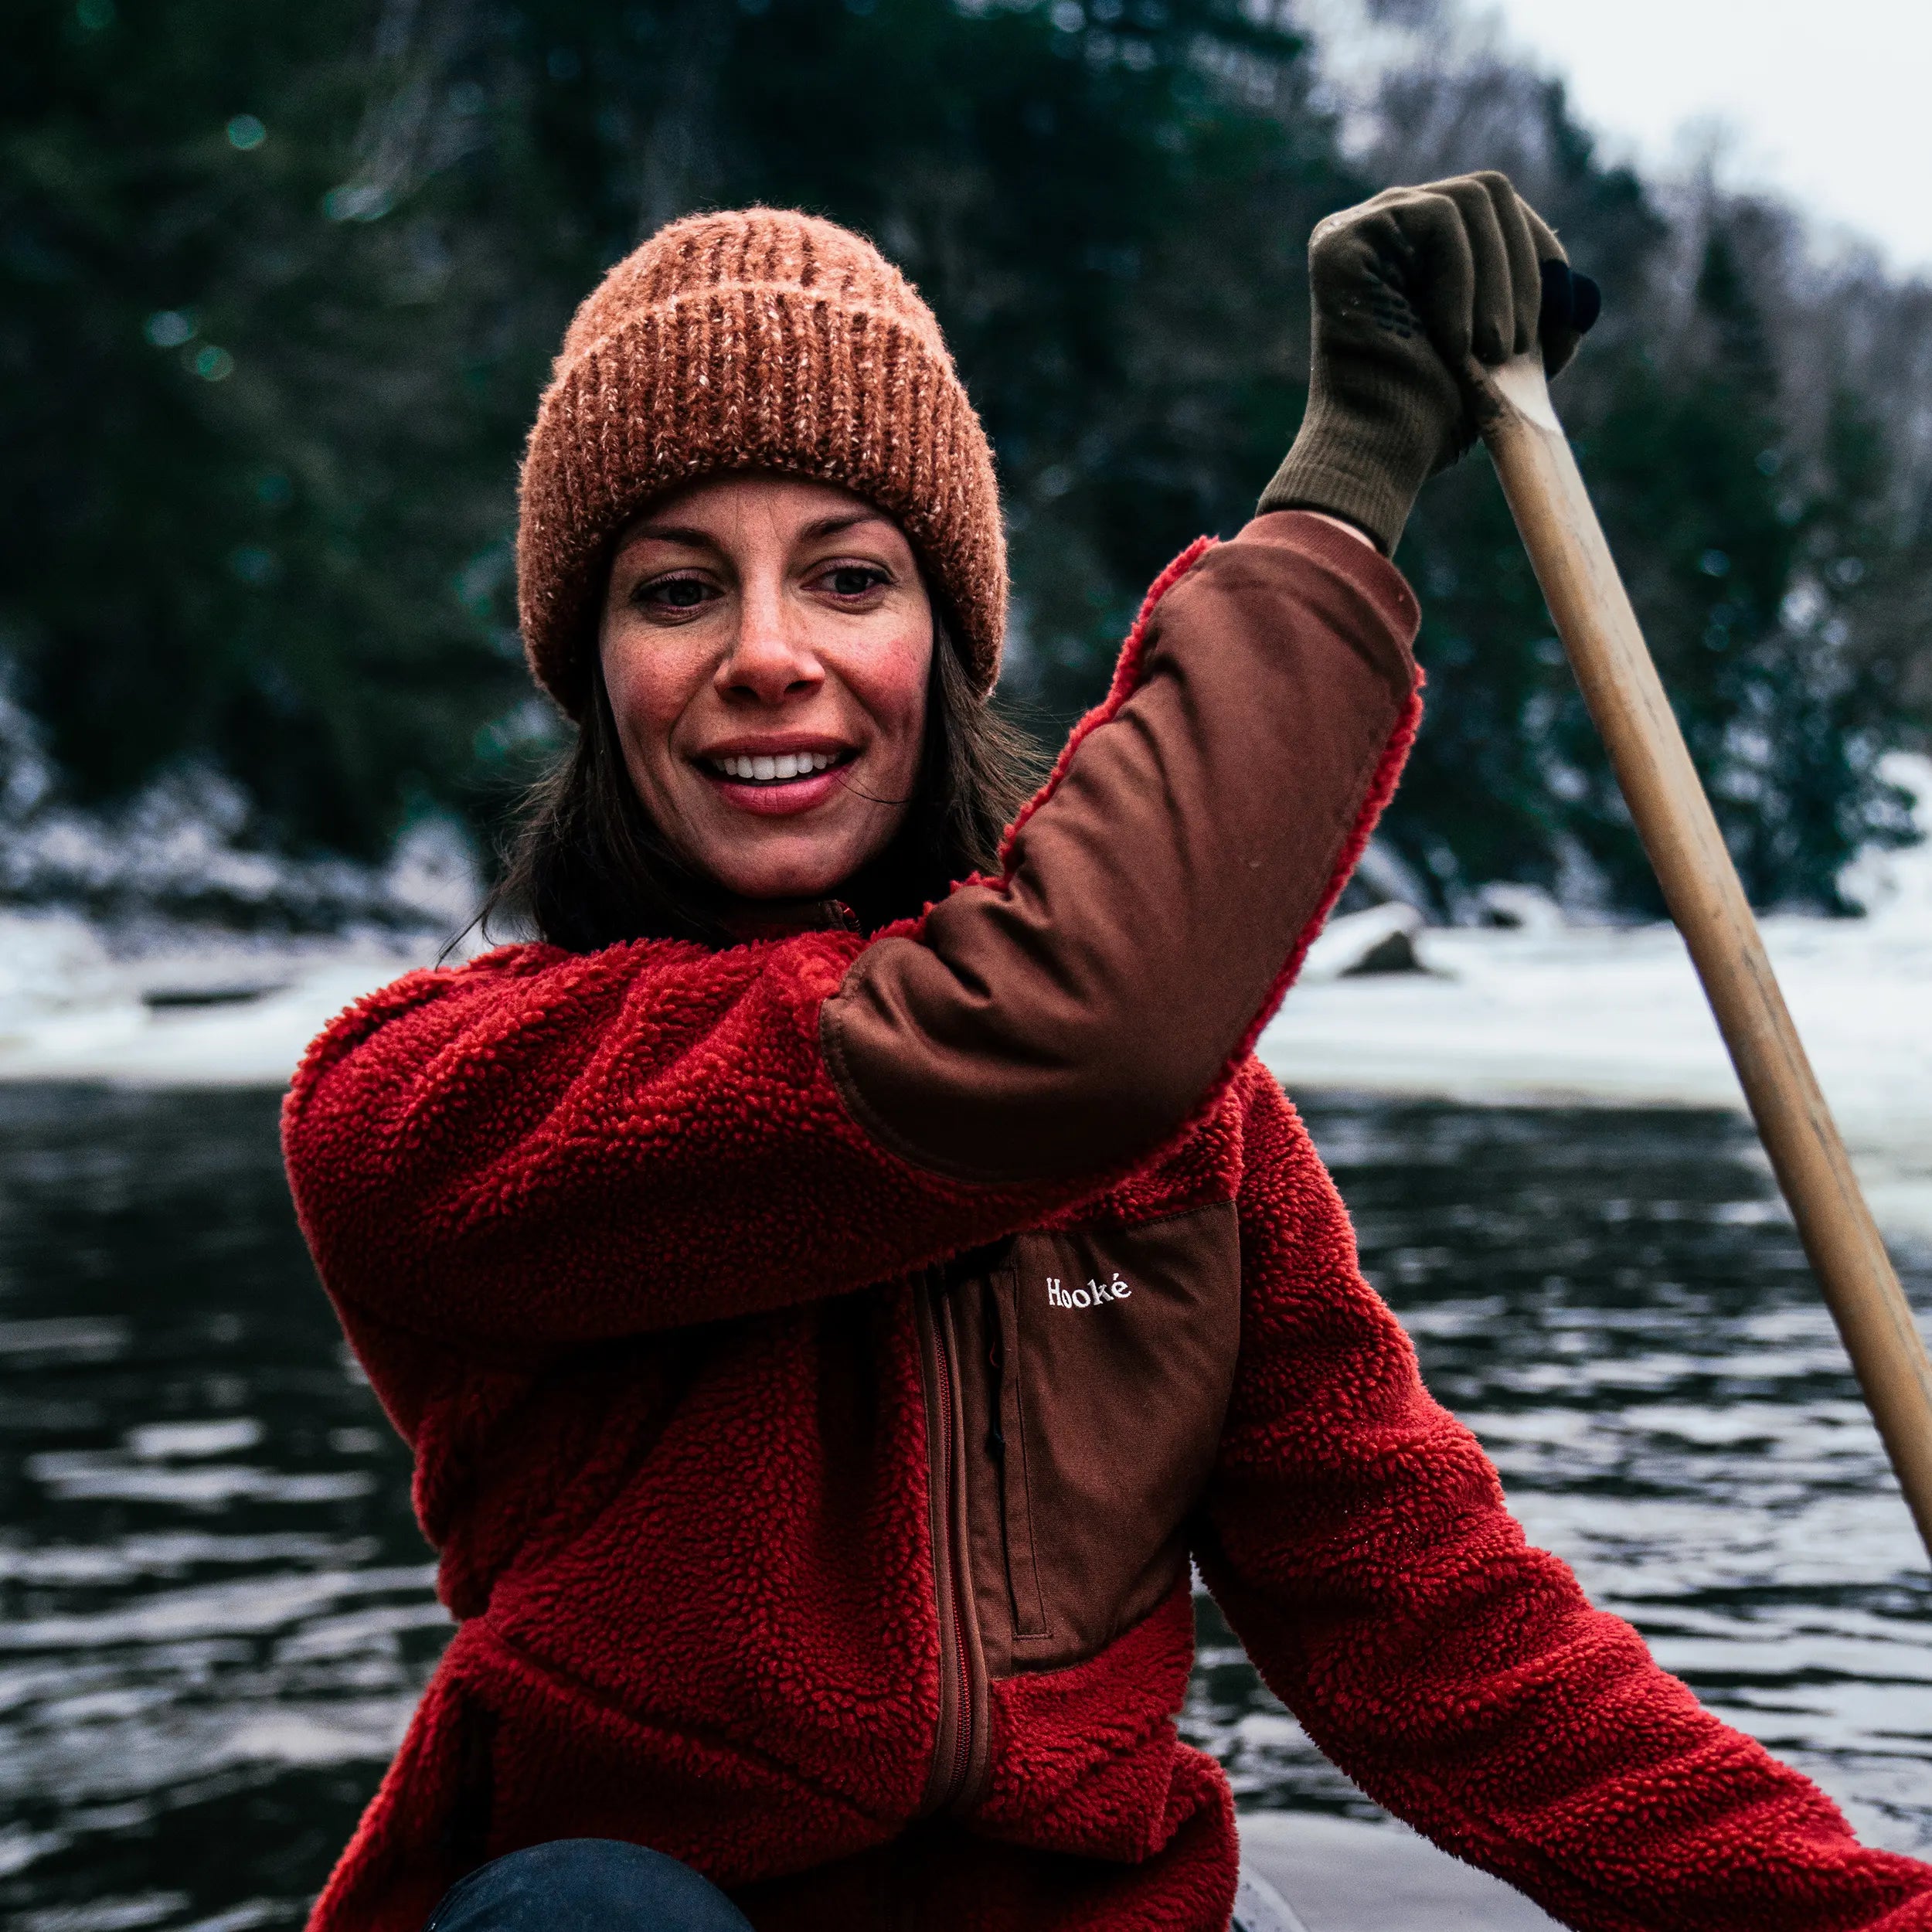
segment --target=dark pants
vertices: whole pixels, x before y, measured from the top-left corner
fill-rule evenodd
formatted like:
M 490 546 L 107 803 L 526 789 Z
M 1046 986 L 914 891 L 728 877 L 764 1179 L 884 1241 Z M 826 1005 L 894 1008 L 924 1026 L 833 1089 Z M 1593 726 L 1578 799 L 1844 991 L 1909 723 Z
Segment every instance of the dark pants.
M 445 1895 L 430 1916 L 424 1932 L 752 1932 L 749 1923 L 723 1894 L 689 1867 L 668 1856 L 632 1844 L 607 1839 L 583 1838 L 549 1842 L 498 1859 L 464 1878 Z

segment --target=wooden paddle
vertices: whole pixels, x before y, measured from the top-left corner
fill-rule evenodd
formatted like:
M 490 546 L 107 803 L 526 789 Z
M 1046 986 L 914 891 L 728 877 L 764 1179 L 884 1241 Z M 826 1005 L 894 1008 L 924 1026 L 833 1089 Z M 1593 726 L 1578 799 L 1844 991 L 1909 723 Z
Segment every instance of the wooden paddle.
M 1922 1538 L 1932 1553 L 1932 1365 L 1774 978 L 1758 928 L 1647 647 L 1548 392 L 1539 351 L 1495 368 L 1471 367 L 1487 416 L 1482 434 L 1548 605 L 1676 925 L 1694 961 L 1769 1156 Z

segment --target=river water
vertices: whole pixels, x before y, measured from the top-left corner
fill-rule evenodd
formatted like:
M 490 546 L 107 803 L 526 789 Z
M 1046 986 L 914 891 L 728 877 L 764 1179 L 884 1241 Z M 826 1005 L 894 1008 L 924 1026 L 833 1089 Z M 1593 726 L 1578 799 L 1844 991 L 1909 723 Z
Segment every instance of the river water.
M 276 1155 L 273 1097 L 0 1086 L 0 1925 L 24 1932 L 293 1926 L 346 1836 L 447 1633 L 407 1505 L 408 1463 L 344 1353 L 294 1226 Z M 1322 1097 L 1306 1112 L 1359 1221 L 1366 1269 L 1415 1334 L 1430 1386 L 1482 1436 L 1532 1536 L 1569 1558 L 1598 1600 L 1631 1617 L 1708 1702 L 1824 1782 L 1872 1841 L 1932 1855 L 1932 1589 L 1834 1337 L 1746 1128 L 1721 1114 L 1481 1108 Z M 1188 1730 L 1226 1764 L 1244 1804 L 1374 1812 L 1307 1744 L 1206 1606 Z M 1920 1310 L 1932 1301 L 1932 1256 L 1902 1257 Z

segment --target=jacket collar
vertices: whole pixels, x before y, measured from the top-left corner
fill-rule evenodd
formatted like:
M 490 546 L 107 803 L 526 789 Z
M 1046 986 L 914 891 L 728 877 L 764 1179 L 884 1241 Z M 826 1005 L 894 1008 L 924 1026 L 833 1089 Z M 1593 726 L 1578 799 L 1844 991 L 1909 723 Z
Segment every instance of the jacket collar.
M 811 900 L 735 900 L 719 913 L 719 922 L 737 942 L 745 944 L 781 940 L 808 932 L 832 930 L 858 932 L 859 922 L 849 906 L 835 897 Z

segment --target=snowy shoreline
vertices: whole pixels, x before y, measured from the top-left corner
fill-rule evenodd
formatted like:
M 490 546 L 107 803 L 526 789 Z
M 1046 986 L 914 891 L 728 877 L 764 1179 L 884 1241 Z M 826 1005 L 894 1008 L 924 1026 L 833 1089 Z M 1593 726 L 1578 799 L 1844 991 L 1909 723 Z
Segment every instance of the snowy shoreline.
M 1743 1111 L 1744 1099 L 1685 946 L 1670 924 L 1618 928 L 1564 925 L 1553 908 L 1537 927 L 1427 930 L 1413 940 L 1420 972 L 1342 977 L 1325 968 L 1322 951 L 1344 937 L 1334 927 L 1317 943 L 1299 984 L 1261 1039 L 1259 1053 L 1290 1092 L 1325 1089 L 1445 1098 L 1469 1103 L 1716 1107 Z M 1882 774 L 1913 794 L 1922 843 L 1861 855 L 1844 876 L 1846 894 L 1867 910 L 1861 919 L 1766 917 L 1760 924 L 1780 985 L 1879 1223 L 1890 1239 L 1932 1245 L 1932 759 L 1892 753 Z
M 1322 954 L 1351 957 L 1389 923 L 1372 912 L 1337 922 L 1260 1044 L 1260 1055 L 1291 1093 L 1332 1089 L 1486 1103 L 1743 1107 L 1742 1096 L 1686 954 L 1673 927 L 1427 930 L 1414 942 L 1423 971 L 1341 977 L 1325 970 Z M 67 998 L 0 1005 L 0 1079 L 186 1087 L 284 1085 L 308 1041 L 345 1005 L 436 954 L 428 941 L 403 949 L 367 944 L 301 954 L 236 954 L 117 967 L 98 960 L 70 980 Z M 1888 932 L 1883 917 L 1859 922 L 1772 918 L 1764 928 L 1781 985 L 1882 1224 L 1897 1236 L 1932 1242 L 1932 930 Z M 18 917 L 0 924 L 0 948 L 16 947 L 29 922 Z M 51 920 L 32 922 L 42 943 L 76 937 Z
M 1260 1039 L 1259 1054 L 1291 1093 L 1333 1089 L 1471 1103 L 1710 1107 L 1743 1111 L 1743 1095 L 1682 942 L 1672 927 L 1566 930 L 1546 934 L 1457 930 L 1423 933 L 1416 950 L 1427 972 L 1332 980 L 1299 985 Z M 1932 1243 L 1932 932 L 1888 937 L 1870 922 L 1792 919 L 1765 920 L 1766 940 L 1788 1004 L 1880 1225 L 1895 1239 Z
M 1260 1039 L 1260 1054 L 1291 1093 L 1337 1089 L 1469 1102 L 1741 1107 L 1743 1098 L 1683 944 L 1672 927 L 1566 926 L 1556 913 L 1517 928 L 1427 929 L 1406 908 L 1391 905 L 1335 920 L 1315 945 L 1298 984 Z M 284 1085 L 308 1041 L 343 1007 L 413 966 L 434 963 L 439 943 L 429 936 L 221 947 L 115 961 L 86 923 L 68 913 L 0 913 L 0 1079 L 185 1087 Z M 1894 853 L 1866 855 L 1848 883 L 1869 911 L 1861 920 L 1768 917 L 1763 929 L 1781 985 L 1881 1224 L 1894 1239 L 1932 1243 L 1932 842 Z M 1352 973 L 1366 954 L 1395 930 L 1410 934 L 1420 971 Z M 1896 774 L 1917 794 L 1921 826 L 1932 832 L 1932 760 L 1900 757 Z

